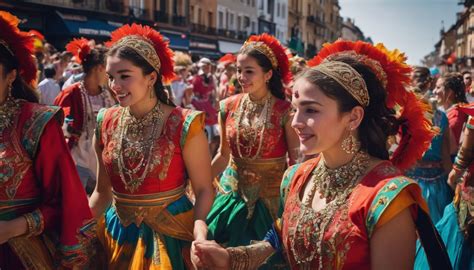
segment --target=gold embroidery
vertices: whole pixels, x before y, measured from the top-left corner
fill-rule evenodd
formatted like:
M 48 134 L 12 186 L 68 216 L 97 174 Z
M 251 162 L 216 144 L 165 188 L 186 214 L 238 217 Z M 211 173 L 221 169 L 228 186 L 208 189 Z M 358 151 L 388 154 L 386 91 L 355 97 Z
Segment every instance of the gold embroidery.
M 354 97 L 360 104 L 366 107 L 369 105 L 369 96 L 366 84 L 362 76 L 353 68 L 348 64 L 338 61 L 325 61 L 319 65 L 314 68 L 324 74 L 330 77 L 340 84 L 344 89 L 348 91 L 350 95 Z

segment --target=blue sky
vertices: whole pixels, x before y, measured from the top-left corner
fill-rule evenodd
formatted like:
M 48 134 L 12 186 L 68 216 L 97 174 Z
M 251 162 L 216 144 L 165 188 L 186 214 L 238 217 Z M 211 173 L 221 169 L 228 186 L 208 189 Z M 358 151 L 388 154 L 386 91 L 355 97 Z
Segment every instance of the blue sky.
M 456 21 L 456 13 L 462 10 L 463 6 L 457 4 L 460 0 L 338 0 L 341 7 L 341 16 L 353 18 L 357 26 L 363 31 L 366 36 L 370 36 L 375 43 L 383 42 L 389 49 L 397 48 L 407 53 L 408 64 L 420 64 L 420 60 L 430 52 L 434 50 L 434 45 L 440 38 L 441 21 L 444 21 L 444 26 L 446 30 Z

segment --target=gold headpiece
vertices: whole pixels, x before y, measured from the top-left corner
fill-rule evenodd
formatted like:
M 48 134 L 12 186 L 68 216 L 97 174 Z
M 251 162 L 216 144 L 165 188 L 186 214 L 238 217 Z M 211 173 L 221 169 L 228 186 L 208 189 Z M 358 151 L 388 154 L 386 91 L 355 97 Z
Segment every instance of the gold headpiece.
M 277 69 L 278 67 L 278 61 L 275 55 L 270 47 L 263 42 L 259 41 L 246 41 L 241 49 L 241 52 L 245 51 L 249 49 L 254 49 L 263 54 L 270 60 L 273 69 Z
M 144 37 L 136 35 L 127 36 L 122 38 L 116 43 L 115 43 L 113 47 L 120 47 L 124 46 L 132 49 L 142 57 L 160 74 L 161 62 L 155 49 L 152 42 L 145 39 Z
M 359 103 L 365 107 L 369 106 L 369 96 L 367 86 L 362 76 L 352 67 L 348 64 L 340 61 L 324 61 L 324 62 L 313 68 L 335 80 L 337 82 L 353 96 Z
M 343 52 L 336 53 L 332 55 L 331 55 L 326 58 L 328 60 L 332 60 L 341 56 L 344 56 L 349 57 L 369 67 L 372 72 L 376 75 L 377 79 L 381 82 L 383 87 L 386 88 L 387 86 L 387 75 L 379 62 L 367 56 L 362 54 L 358 54 L 357 52 L 353 51 L 345 51 Z

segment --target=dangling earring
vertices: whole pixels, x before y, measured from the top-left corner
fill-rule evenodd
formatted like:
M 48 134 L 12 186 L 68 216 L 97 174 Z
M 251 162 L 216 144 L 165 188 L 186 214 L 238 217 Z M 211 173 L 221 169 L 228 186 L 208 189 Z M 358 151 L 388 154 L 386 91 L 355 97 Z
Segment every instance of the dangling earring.
M 11 82 L 8 86 L 7 92 L 8 90 L 7 96 L 8 98 L 12 97 L 12 91 L 13 87 Z
M 357 153 L 360 149 L 361 146 L 360 143 L 353 134 L 353 130 L 351 129 L 348 137 L 347 137 L 343 140 L 341 144 L 341 148 L 347 153 L 349 154 L 353 154 Z
M 151 84 L 148 88 L 150 93 L 150 98 L 151 100 L 154 96 L 154 92 L 152 87 Z

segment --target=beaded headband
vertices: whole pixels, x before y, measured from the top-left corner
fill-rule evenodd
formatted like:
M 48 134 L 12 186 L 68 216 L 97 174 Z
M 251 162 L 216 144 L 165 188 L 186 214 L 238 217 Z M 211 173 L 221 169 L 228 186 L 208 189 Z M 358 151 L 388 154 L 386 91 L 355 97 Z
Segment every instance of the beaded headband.
M 366 108 L 369 104 L 369 96 L 366 84 L 362 76 L 352 67 L 348 64 L 340 61 L 326 61 L 313 68 L 316 70 L 333 79 L 341 85 L 344 89 L 348 91 L 350 95 Z
M 386 73 L 379 62 L 366 56 L 366 55 L 356 53 L 355 51 L 346 51 L 337 53 L 331 55 L 326 58 L 328 60 L 332 60 L 340 56 L 344 56 L 349 57 L 365 65 L 376 75 L 377 79 L 381 82 L 383 87 L 386 88 L 387 84 L 387 75 Z
M 254 49 L 266 56 L 270 61 L 273 69 L 277 69 L 278 67 L 278 61 L 274 53 L 270 47 L 263 42 L 259 41 L 246 41 L 241 49 L 241 51 L 244 51 L 248 49 Z
M 133 50 L 137 53 L 143 58 L 160 74 L 161 62 L 155 49 L 151 41 L 149 41 L 142 37 L 137 35 L 131 35 L 122 38 L 115 44 L 114 44 L 113 48 L 122 47 L 127 47 Z

